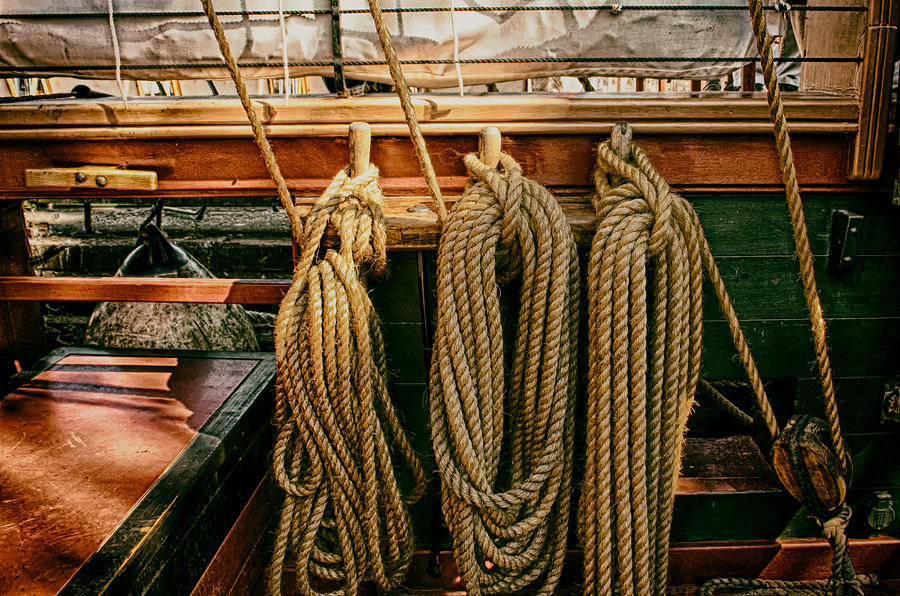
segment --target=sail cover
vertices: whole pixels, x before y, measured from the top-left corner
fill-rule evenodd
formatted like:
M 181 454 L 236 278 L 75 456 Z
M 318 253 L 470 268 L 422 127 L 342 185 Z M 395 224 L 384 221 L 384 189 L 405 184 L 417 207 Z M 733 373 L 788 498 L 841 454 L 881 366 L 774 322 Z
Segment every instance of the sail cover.
M 701 79 L 723 76 L 748 62 L 755 43 L 746 10 L 701 10 L 686 8 L 699 0 L 656 0 L 665 10 L 648 10 L 626 0 L 382 0 L 397 53 L 403 61 L 435 61 L 403 64 L 409 85 L 431 88 L 455 86 L 454 28 L 465 85 L 550 76 L 630 76 Z M 113 78 L 115 59 L 106 0 L 30 0 L 0 0 L 0 73 L 4 76 L 75 76 L 83 78 Z M 213 36 L 198 0 L 113 0 L 123 78 L 147 80 L 228 78 Z M 232 49 L 247 78 L 278 78 L 283 71 L 282 44 L 286 44 L 291 76 L 333 74 L 331 0 L 282 0 L 287 30 L 283 36 L 275 0 L 220 0 L 215 3 Z M 340 0 L 340 32 L 345 77 L 390 83 L 389 73 L 382 63 L 384 57 L 365 0 Z M 746 7 L 746 0 L 715 0 L 718 6 Z M 418 12 L 389 12 L 393 10 L 437 9 Z

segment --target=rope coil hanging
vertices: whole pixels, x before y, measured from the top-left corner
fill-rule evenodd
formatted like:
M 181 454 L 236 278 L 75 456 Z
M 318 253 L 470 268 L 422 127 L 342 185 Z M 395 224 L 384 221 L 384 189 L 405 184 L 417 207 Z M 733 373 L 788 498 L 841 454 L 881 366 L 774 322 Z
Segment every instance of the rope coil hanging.
M 700 376 L 702 327 L 702 268 L 695 216 L 688 202 L 673 193 L 652 167 L 645 153 L 635 145 L 629 150 L 633 161 L 628 163 L 614 151 L 610 140 L 598 147 L 595 199 L 598 225 L 589 256 L 588 273 L 589 327 L 589 368 L 586 466 L 580 501 L 579 532 L 585 555 L 584 594 L 665 594 L 668 542 L 683 430 Z
M 279 431 L 274 455 L 275 477 L 286 494 L 277 532 L 269 585 L 271 593 L 280 593 L 283 564 L 289 549 L 296 559 L 297 584 L 301 594 L 357 594 L 361 583 L 372 579 L 383 590 L 395 589 L 406 575 L 414 545 L 407 505 L 423 495 L 427 479 L 387 393 L 384 346 L 377 316 L 356 270 L 367 261 L 373 273 L 379 273 L 385 265 L 385 231 L 382 212 L 383 199 L 377 183 L 377 169 L 371 164 L 363 174 L 351 179 L 346 171 L 339 173 L 306 218 L 307 235 L 290 289 L 282 302 L 274 329 L 278 368 L 276 421 Z M 394 469 L 394 458 L 402 460 L 414 478 L 414 488 L 404 499 Z M 339 250 L 327 249 L 321 257 L 323 235 L 331 223 L 341 239 Z M 323 581 L 340 584 L 336 590 L 320 591 Z
M 547 190 L 523 176 L 520 166 L 507 154 L 500 154 L 501 172 L 470 153 L 464 160 L 472 180 L 444 223 L 437 265 L 438 318 L 433 349 L 430 388 L 432 439 L 442 486 L 442 508 L 453 540 L 455 559 L 469 595 L 515 591 L 540 581 L 539 594 L 553 594 L 559 579 L 566 548 L 571 483 L 579 284 L 578 260 L 574 238 L 561 208 Z M 498 282 L 520 279 L 518 321 L 507 384 L 504 380 L 504 345 Z

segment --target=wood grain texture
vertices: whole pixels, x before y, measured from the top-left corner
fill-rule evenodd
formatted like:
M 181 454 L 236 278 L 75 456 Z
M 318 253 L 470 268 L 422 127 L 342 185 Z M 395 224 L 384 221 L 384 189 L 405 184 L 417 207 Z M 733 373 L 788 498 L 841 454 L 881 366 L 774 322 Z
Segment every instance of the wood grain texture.
M 869 0 L 868 11 L 868 23 L 865 35 L 865 44 L 859 89 L 860 106 L 858 131 L 854 143 L 848 175 L 851 180 L 875 180 L 881 176 L 887 136 L 890 102 L 897 38 L 897 28 L 900 23 L 900 7 L 895 0 Z
M 859 55 L 862 48 L 866 23 L 866 12 L 824 12 L 812 11 L 792 14 L 792 20 L 795 16 L 805 21 L 801 30 L 807 33 L 799 42 L 805 56 L 836 56 L 855 57 Z M 850 94 L 855 92 L 858 80 L 859 68 L 856 63 L 824 63 L 808 62 L 801 65 L 800 89 L 804 91 L 831 91 Z M 843 6 L 866 7 L 866 0 L 809 0 L 808 5 L 812 7 Z
M 505 133 L 504 123 L 597 122 L 629 121 L 671 123 L 679 121 L 769 121 L 769 113 L 764 93 L 678 94 L 580 96 L 548 94 L 508 95 L 490 93 L 460 98 L 454 95 L 417 95 L 413 100 L 417 118 L 423 126 L 454 123 L 467 125 L 469 133 L 476 134 L 482 126 L 495 124 Z M 144 128 L 191 127 L 238 125 L 242 128 L 241 136 L 250 136 L 245 115 L 237 99 L 134 98 L 124 110 L 121 103 L 100 99 L 26 102 L 4 106 L 0 113 L 0 130 L 88 127 Z M 395 96 L 385 94 L 341 99 L 330 96 L 293 97 L 286 106 L 280 99 L 254 98 L 253 103 L 262 123 L 270 127 L 284 125 L 334 124 L 342 126 L 345 135 L 348 122 L 363 121 L 373 125 L 406 123 Z M 856 121 L 858 106 L 853 97 L 788 94 L 785 98 L 786 114 L 793 121 Z
M 26 186 L 32 188 L 52 188 L 58 190 L 62 188 L 86 188 L 98 190 L 127 190 L 152 191 L 157 189 L 157 176 L 155 172 L 147 171 L 126 170 L 110 166 L 85 166 L 73 168 L 26 169 L 25 174 Z
M 41 308 L 39 302 L 10 302 L 0 299 L 0 391 L 4 390 L 6 379 L 20 368 L 26 367 L 39 358 L 47 351 L 47 345 Z M 30 260 L 29 249 L 22 207 L 19 203 L 0 203 L 0 275 L 32 276 Z
M 27 169 L 70 167 L 101 163 L 158 172 L 159 193 L 197 195 L 273 195 L 274 189 L 263 162 L 251 139 L 206 139 L 188 138 L 172 141 L 150 139 L 102 141 L 79 140 L 5 143 L 0 164 L 0 199 L 59 197 L 59 191 L 40 191 L 25 187 L 23 173 Z M 782 184 L 771 134 L 713 135 L 642 134 L 636 126 L 635 140 L 648 153 L 662 176 L 676 189 L 693 188 L 721 192 L 723 188 L 777 191 Z M 510 133 L 501 129 L 504 150 L 520 162 L 526 175 L 555 191 L 591 192 L 596 145 L 605 138 L 602 134 L 535 135 Z M 318 198 L 336 173 L 348 164 L 350 152 L 346 136 L 327 138 L 272 138 L 272 144 L 289 187 L 296 196 Z M 843 135 L 794 134 L 792 138 L 799 180 L 803 190 L 847 187 L 848 138 Z M 424 195 L 428 193 L 408 137 L 373 137 L 370 160 L 380 169 L 382 187 L 387 195 Z M 459 136 L 449 135 L 430 137 L 427 142 L 438 180 L 445 194 L 461 193 L 467 179 L 462 157 L 477 150 L 477 134 Z M 98 197 L 98 193 L 70 190 L 66 197 Z M 130 196 L 120 191 L 103 191 L 100 196 Z M 136 190 L 131 196 L 147 196 Z

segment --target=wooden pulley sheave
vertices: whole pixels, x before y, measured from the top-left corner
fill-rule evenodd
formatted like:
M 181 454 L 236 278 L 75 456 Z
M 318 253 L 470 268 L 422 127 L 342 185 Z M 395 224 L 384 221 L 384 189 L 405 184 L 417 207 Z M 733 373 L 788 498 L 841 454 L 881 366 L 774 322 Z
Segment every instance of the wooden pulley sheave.
M 818 516 L 823 516 L 839 508 L 845 501 L 853 473 L 852 464 L 845 470 L 829 441 L 827 424 L 822 420 L 808 415 L 797 415 L 792 417 L 781 431 L 772 448 L 771 455 L 772 465 L 780 482 L 791 495 Z

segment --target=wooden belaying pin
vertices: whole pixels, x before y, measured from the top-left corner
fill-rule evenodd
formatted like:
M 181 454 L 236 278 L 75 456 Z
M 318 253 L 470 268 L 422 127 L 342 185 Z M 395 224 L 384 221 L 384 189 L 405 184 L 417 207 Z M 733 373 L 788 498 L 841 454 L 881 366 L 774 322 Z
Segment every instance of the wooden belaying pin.
M 349 131 L 350 165 L 350 169 L 349 173 L 351 178 L 364 174 L 367 170 L 370 162 L 371 138 L 371 129 L 370 125 L 364 122 L 355 122 L 350 124 Z
M 502 141 L 500 132 L 496 127 L 490 126 L 482 128 L 479 138 L 479 157 L 482 162 L 492 169 L 496 168 L 500 160 L 501 146 Z
M 626 122 L 617 122 L 612 128 L 610 139 L 610 145 L 616 155 L 624 161 L 628 161 L 631 155 L 631 144 L 633 136 L 633 131 L 631 126 Z

